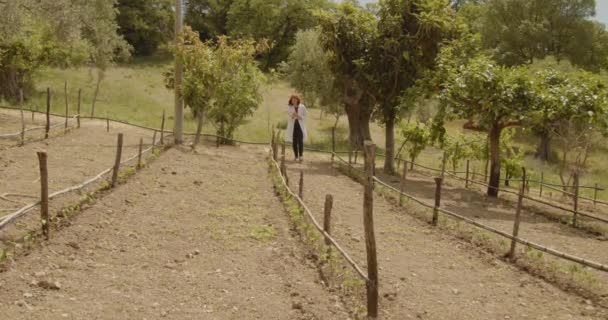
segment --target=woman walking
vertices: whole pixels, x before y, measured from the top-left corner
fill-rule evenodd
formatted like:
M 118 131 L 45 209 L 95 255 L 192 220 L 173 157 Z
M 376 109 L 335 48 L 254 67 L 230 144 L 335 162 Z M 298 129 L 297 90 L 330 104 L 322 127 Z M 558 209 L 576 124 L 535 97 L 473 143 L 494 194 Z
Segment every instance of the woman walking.
M 292 95 L 289 100 L 288 107 L 288 124 L 287 128 L 286 141 L 292 143 L 294 152 L 295 161 L 303 161 L 304 141 L 307 137 L 307 132 L 305 124 L 307 115 L 306 108 L 301 102 L 301 99 L 296 95 Z

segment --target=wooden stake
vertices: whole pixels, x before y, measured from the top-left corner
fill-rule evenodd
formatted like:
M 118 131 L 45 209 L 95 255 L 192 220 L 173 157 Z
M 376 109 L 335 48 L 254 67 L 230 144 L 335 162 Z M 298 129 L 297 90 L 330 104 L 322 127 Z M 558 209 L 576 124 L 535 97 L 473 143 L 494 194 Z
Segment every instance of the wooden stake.
M 594 194 L 594 196 L 593 201 L 595 207 L 597 202 L 597 197 L 599 186 L 598 188 L 598 183 L 595 183 Z
M 270 143 L 271 149 L 271 154 L 274 154 L 275 144 L 275 134 L 274 125 L 272 126 L 271 137 L 271 145 Z M 275 161 L 277 160 L 275 159 L 274 159 Z
M 165 110 L 163 110 L 161 124 L 160 140 L 160 144 L 163 145 L 164 145 L 164 135 L 165 117 Z
M 156 140 L 157 132 L 155 129 L 153 133 L 152 146 L 152 154 L 156 153 L 155 152 L 156 144 Z
M 51 97 L 50 88 L 47 88 L 47 94 L 46 113 L 46 118 L 45 135 L 45 139 L 48 139 L 49 135 L 50 127 L 50 115 L 51 101 Z
M 78 97 L 77 114 L 77 128 L 80 128 L 81 124 L 80 122 L 81 118 L 80 113 L 81 115 L 81 97 L 82 89 L 79 89 L 78 93 Z
M 358 149 L 356 149 L 354 153 L 354 164 L 357 164 L 358 154 Z
M 69 109 L 68 100 L 67 83 L 67 79 L 64 83 L 64 87 L 65 105 L 65 119 L 64 130 L 68 131 L 67 130 L 68 126 Z
M 110 126 L 109 119 L 107 115 L 106 113 L 106 128 L 108 133 L 110 130 Z
M 42 231 L 47 241 L 50 237 L 50 227 L 49 210 L 48 187 L 48 180 L 47 157 L 47 153 L 43 151 L 37 153 L 39 161 L 40 171 L 41 193 L 41 215 Z
M 333 164 L 335 156 L 335 151 L 336 153 L 335 146 L 335 127 L 332 127 L 332 148 L 331 163 Z
M 277 131 L 276 136 L 276 137 L 274 140 L 273 157 L 274 161 L 278 161 L 278 143 L 280 136 L 280 131 Z
M 138 157 L 137 169 L 141 168 L 142 156 L 143 142 L 143 138 L 140 138 L 139 144 Z
M 283 140 L 281 147 L 281 161 L 280 165 L 281 173 L 285 178 L 287 176 L 285 160 L 286 155 L 285 152 L 285 141 Z
M 348 163 L 351 164 L 352 164 L 352 150 L 349 150 L 349 158 Z
M 123 135 L 124 134 L 120 133 L 118 134 L 117 149 L 115 163 L 113 169 L 113 173 L 112 177 L 111 186 L 113 188 L 116 186 L 118 177 L 118 173 L 120 168 L 121 156 L 122 152 L 123 140 Z
M 375 151 L 376 147 L 371 141 L 367 140 L 364 144 L 365 152 L 365 170 L 366 180 L 364 190 L 364 225 L 366 245 L 368 274 L 367 291 L 367 315 L 368 319 L 377 319 L 378 315 L 378 270 L 376 244 L 374 229 L 373 210 L 373 200 L 375 157 Z
M 539 193 L 539 197 L 543 198 L 542 197 L 544 181 L 544 172 L 541 172 L 540 186 L 538 187 L 540 188 Z
M 405 188 L 405 184 L 407 176 L 407 165 L 406 163 L 403 167 L 402 180 L 401 178 L 400 185 L 400 192 L 403 193 L 404 193 Z M 399 205 L 402 206 L 403 204 L 403 197 L 400 193 L 399 198 Z
M 469 186 L 470 164 L 470 160 L 467 160 L 466 165 L 466 171 L 465 184 L 465 188 L 468 188 Z
M 331 213 L 333 205 L 333 196 L 329 194 L 327 194 L 325 199 L 324 210 L 324 220 L 323 229 L 327 234 L 331 234 Z M 331 244 L 330 240 L 327 238 L 325 238 L 325 242 L 326 246 L 330 246 Z
M 19 90 L 19 103 L 20 107 L 21 125 L 20 141 L 20 145 L 23 146 L 25 142 L 25 126 L 26 128 L 24 117 L 24 99 L 23 90 L 21 87 Z
M 574 211 L 572 224 L 575 226 L 577 225 L 578 208 L 579 190 L 579 174 L 577 170 L 574 174 L 574 208 L 573 206 Z
M 34 121 L 35 113 L 33 108 L 30 104 L 31 118 L 32 124 Z
M 446 152 L 444 151 L 443 155 L 441 171 L 441 178 L 443 179 L 445 177 L 446 163 L 447 161 Z
M 523 183 L 520 187 L 516 212 L 513 229 L 513 238 L 511 242 L 511 245 L 509 253 L 509 257 L 513 262 L 515 259 L 515 252 L 517 240 L 513 240 L 518 237 L 520 221 L 521 211 L 523 202 L 524 192 L 524 187 Z M 523 167 L 523 176 L 522 180 L 526 181 L 526 171 Z
M 435 205 L 433 210 L 432 225 L 436 227 L 438 220 L 438 216 L 441 199 L 441 193 L 443 178 L 441 177 L 438 177 L 434 178 L 436 184 L 435 199 Z
M 298 194 L 299 198 L 303 200 L 304 182 L 304 176 L 303 171 L 300 171 L 299 187 L 299 191 Z

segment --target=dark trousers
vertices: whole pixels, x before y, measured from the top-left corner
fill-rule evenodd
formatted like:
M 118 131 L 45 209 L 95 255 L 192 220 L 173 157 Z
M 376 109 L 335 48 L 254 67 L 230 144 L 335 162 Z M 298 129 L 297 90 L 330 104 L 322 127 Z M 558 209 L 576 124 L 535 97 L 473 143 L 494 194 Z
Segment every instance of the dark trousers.
M 294 125 L 293 136 L 293 148 L 295 157 L 298 158 L 303 156 L 304 147 L 303 142 L 303 132 L 301 127 L 298 121 L 295 121 Z

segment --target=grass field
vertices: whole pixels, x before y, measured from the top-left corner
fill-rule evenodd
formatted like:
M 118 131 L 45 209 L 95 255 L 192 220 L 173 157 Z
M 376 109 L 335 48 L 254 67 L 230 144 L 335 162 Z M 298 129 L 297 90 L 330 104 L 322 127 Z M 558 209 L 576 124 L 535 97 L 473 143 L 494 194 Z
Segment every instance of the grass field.
M 96 116 L 113 118 L 159 128 L 163 110 L 167 115 L 166 128 L 173 128 L 173 111 L 174 97 L 173 92 L 165 88 L 162 73 L 170 68 L 171 63 L 169 59 L 157 58 L 153 59 L 138 59 L 126 65 L 118 65 L 108 70 L 102 83 L 96 107 Z M 36 76 L 36 93 L 29 98 L 26 107 L 43 110 L 45 106 L 46 88 L 50 88 L 52 93 L 52 112 L 63 114 L 65 109 L 64 82 L 68 83 L 68 98 L 70 114 L 76 114 L 78 89 L 82 89 L 82 104 L 81 115 L 91 115 L 91 104 L 96 82 L 96 71 L 89 68 L 82 67 L 73 69 L 48 69 L 41 72 Z M 285 113 L 287 99 L 294 91 L 286 82 L 280 82 L 264 89 L 264 100 L 255 113 L 236 133 L 236 139 L 251 141 L 268 141 L 270 137 L 270 128 L 286 118 Z M 331 130 L 334 120 L 332 116 L 325 116 L 321 120 L 319 109 L 309 110 L 308 128 L 309 132 L 308 146 L 328 149 L 330 145 Z M 588 173 L 581 178 L 581 184 L 592 185 L 596 183 L 608 187 L 608 170 L 608 161 L 605 148 L 594 151 L 590 160 Z M 547 182 L 559 183 L 558 168 L 554 165 L 546 165 L 530 156 L 525 159 L 525 165 L 537 178 L 543 170 Z M 420 156 L 418 162 L 440 168 L 441 151 L 430 148 Z M 346 117 L 341 117 L 338 127 L 338 147 L 345 150 L 348 131 Z M 384 146 L 384 129 L 372 123 L 372 137 L 380 148 Z M 195 124 L 190 113 L 186 112 L 185 128 L 187 132 L 194 132 Z M 450 123 L 447 128 L 450 133 L 462 132 L 460 123 Z M 535 147 L 529 142 L 518 142 L 527 150 L 532 151 Z M 207 123 L 204 129 L 204 133 L 214 133 L 215 129 Z M 598 193 L 600 198 L 608 200 L 608 191 Z M 593 196 L 592 190 L 583 190 L 583 195 Z M 482 171 L 482 165 L 476 164 L 477 170 Z

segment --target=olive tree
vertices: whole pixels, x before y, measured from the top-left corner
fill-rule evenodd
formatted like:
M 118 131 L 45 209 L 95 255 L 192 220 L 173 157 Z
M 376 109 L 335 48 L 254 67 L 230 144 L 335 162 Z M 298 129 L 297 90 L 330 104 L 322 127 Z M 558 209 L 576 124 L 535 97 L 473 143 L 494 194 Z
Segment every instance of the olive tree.
M 198 119 L 197 135 L 201 133 L 203 113 L 207 115 L 222 143 L 229 143 L 233 136 L 235 131 L 257 108 L 262 99 L 261 86 L 264 76 L 259 69 L 254 59 L 258 50 L 253 41 L 249 40 L 240 40 L 230 41 L 224 37 L 218 38 L 216 42 L 201 42 L 198 34 L 187 27 L 179 38 L 179 42 L 175 50 L 178 57 L 184 64 L 184 79 L 179 91 L 187 105 L 191 107 Z

